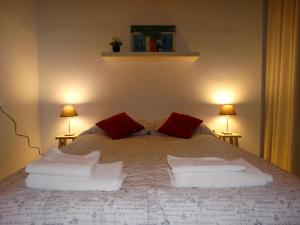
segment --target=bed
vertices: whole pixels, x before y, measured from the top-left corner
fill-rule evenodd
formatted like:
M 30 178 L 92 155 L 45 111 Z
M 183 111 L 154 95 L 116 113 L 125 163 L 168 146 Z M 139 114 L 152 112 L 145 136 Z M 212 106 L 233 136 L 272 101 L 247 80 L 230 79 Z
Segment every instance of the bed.
M 276 167 L 253 155 L 233 146 L 223 142 L 210 134 L 197 133 L 190 139 L 181 139 L 164 135 L 138 135 L 116 140 L 112 140 L 103 134 L 87 134 L 82 136 L 75 142 L 63 148 L 65 153 L 84 154 L 96 150 L 101 150 L 101 163 L 112 162 L 120 160 L 124 162 L 124 171 L 127 175 L 121 189 L 115 192 L 94 192 L 48 191 L 36 189 L 27 189 L 23 183 L 26 175 L 23 170 L 16 173 L 0 183 L 0 224 L 27 225 L 57 225 L 76 224 L 89 225 L 93 224 L 154 225 L 182 224 L 189 225 L 201 224 L 238 225 L 300 225 L 300 179 Z M 213 156 L 231 159 L 241 157 L 263 171 L 272 175 L 274 179 L 273 183 L 262 187 L 232 188 L 171 188 L 168 174 L 166 169 L 168 165 L 166 159 L 167 154 L 178 156 L 199 157 Z

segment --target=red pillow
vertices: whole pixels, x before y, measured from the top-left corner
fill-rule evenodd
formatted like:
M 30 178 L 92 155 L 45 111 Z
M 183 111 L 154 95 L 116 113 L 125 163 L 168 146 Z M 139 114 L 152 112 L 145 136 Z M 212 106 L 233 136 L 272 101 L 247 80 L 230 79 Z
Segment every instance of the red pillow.
M 187 139 L 192 137 L 193 132 L 196 130 L 203 121 L 199 119 L 185 114 L 181 114 L 173 112 L 166 121 L 158 130 L 158 132 L 164 133 L 173 136 Z
M 131 118 L 124 112 L 119 114 L 118 114 L 106 119 L 96 123 L 96 125 L 104 130 L 108 136 L 109 136 L 113 139 L 119 139 L 125 137 L 142 130 L 144 129 L 144 126 L 143 126 L 136 122 Z

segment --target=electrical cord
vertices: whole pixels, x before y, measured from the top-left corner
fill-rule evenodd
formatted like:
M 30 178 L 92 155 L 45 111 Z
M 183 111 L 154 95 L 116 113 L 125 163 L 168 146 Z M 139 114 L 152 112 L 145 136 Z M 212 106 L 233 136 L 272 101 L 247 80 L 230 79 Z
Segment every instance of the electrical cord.
M 42 155 L 41 150 L 39 147 L 31 146 L 29 137 L 28 136 L 23 134 L 19 134 L 17 131 L 17 124 L 16 122 L 8 113 L 4 111 L 1 105 L 0 106 L 0 111 L 13 122 L 14 126 L 14 132 L 16 136 L 22 137 L 27 139 L 27 143 L 28 147 L 32 149 L 36 149 L 38 150 L 38 154 L 41 155 Z

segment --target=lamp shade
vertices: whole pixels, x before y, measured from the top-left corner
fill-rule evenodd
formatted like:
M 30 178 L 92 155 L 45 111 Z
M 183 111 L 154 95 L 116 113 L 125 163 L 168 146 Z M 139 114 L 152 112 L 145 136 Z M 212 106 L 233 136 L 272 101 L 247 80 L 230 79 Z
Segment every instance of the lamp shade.
M 237 114 L 233 106 L 234 105 L 228 104 L 224 105 L 222 105 L 220 109 L 219 115 L 235 115 Z
M 78 116 L 78 114 L 74 106 L 72 105 L 67 105 L 65 106 L 64 106 L 61 112 L 60 117 L 71 117 Z

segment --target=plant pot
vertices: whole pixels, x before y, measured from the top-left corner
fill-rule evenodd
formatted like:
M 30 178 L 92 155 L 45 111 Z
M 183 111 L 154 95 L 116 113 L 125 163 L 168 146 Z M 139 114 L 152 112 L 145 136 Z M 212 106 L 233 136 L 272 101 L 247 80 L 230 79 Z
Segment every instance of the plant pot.
M 161 47 L 160 45 L 156 45 L 156 49 L 158 53 L 159 51 L 160 53 Z
M 113 52 L 120 52 L 120 46 L 113 46 L 112 48 Z

